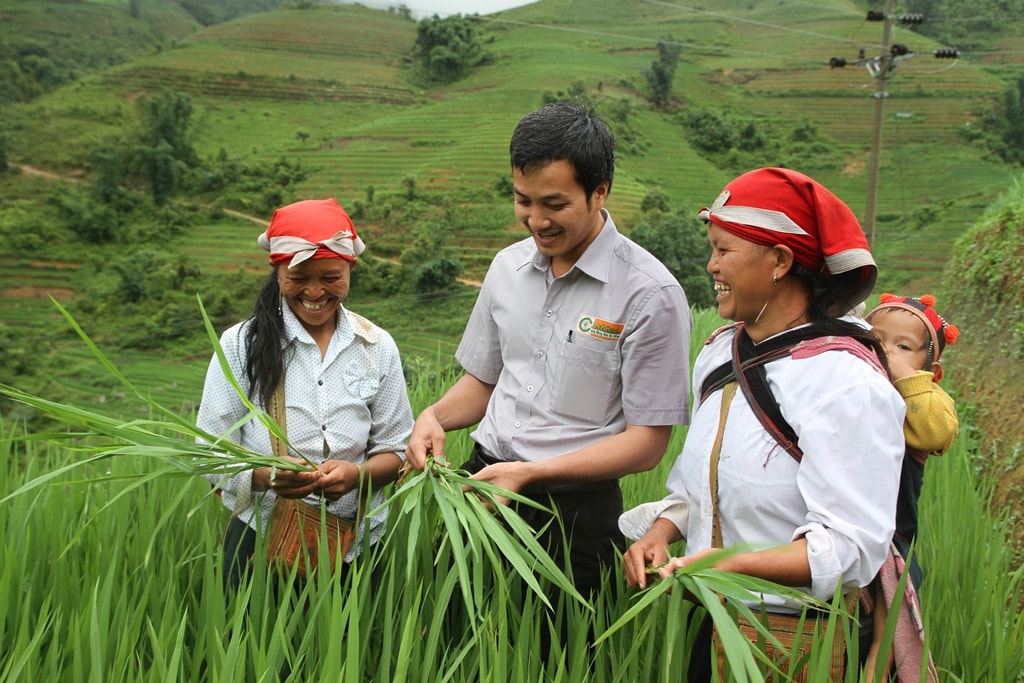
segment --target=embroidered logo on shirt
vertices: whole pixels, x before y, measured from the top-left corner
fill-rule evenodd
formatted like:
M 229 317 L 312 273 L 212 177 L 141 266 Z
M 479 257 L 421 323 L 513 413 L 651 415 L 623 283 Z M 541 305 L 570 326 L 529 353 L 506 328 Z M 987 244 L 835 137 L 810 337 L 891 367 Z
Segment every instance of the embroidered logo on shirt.
M 623 324 L 605 320 L 591 316 L 584 315 L 580 317 L 577 326 L 577 330 L 596 339 L 607 341 L 618 341 L 624 328 Z

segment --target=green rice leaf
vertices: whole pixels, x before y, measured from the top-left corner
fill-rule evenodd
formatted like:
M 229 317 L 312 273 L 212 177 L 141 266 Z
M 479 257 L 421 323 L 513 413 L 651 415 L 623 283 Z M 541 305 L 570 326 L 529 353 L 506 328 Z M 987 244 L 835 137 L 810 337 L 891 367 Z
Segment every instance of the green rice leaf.
M 35 409 L 56 421 L 72 428 L 66 431 L 51 430 L 41 434 L 20 436 L 18 440 L 63 442 L 68 450 L 81 455 L 79 459 L 23 482 L 0 501 L 5 502 L 49 484 L 67 485 L 92 484 L 132 478 L 137 475 L 101 473 L 70 479 L 67 474 L 76 469 L 93 472 L 97 464 L 104 459 L 127 456 L 155 461 L 158 468 L 126 490 L 135 490 L 144 482 L 167 476 L 225 475 L 229 477 L 242 470 L 269 467 L 294 471 L 306 470 L 316 465 L 303 456 L 305 463 L 254 452 L 221 435 L 209 434 L 184 417 L 166 408 L 136 388 L 103 353 L 62 305 L 54 300 L 54 304 L 97 359 L 122 385 L 144 402 L 158 419 L 150 418 L 125 421 L 87 409 L 43 398 L 5 384 L 0 384 L 0 394 Z M 288 443 L 278 424 L 268 414 L 251 403 L 232 373 L 208 315 L 199 300 L 199 307 L 209 336 L 224 373 L 250 412 L 227 432 L 232 433 L 245 422 L 257 420 Z
M 435 507 L 442 522 L 440 530 L 441 537 L 436 556 L 438 562 L 443 560 L 441 548 L 451 550 L 451 557 L 465 603 L 471 614 L 476 614 L 473 592 L 475 582 L 471 580 L 471 567 L 478 566 L 487 559 L 501 556 L 548 608 L 553 609 L 538 578 L 543 578 L 587 608 L 592 609 L 570 580 L 537 540 L 536 533 L 512 507 L 496 502 L 499 496 L 544 510 L 548 509 L 520 494 L 471 478 L 463 472 L 438 463 L 428 457 L 423 470 L 408 477 L 382 506 L 389 506 L 400 515 L 410 517 L 410 528 L 422 529 L 420 517 Z M 419 539 L 411 535 L 406 541 L 407 569 L 410 572 Z M 492 561 L 488 563 L 495 572 L 503 571 Z

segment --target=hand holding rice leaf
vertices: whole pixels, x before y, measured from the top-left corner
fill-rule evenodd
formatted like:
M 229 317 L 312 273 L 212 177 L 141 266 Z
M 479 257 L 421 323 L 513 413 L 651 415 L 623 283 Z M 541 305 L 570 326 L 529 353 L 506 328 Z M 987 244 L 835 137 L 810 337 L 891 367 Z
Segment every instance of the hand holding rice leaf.
M 555 587 L 586 606 L 591 607 L 538 541 L 534 531 L 512 507 L 497 502 L 499 497 L 542 509 L 546 508 L 521 495 L 469 477 L 464 471 L 452 469 L 428 457 L 423 472 L 415 472 L 400 484 L 390 500 L 391 509 L 406 517 L 409 531 L 405 539 L 390 537 L 387 542 L 396 546 L 405 542 L 406 574 L 413 574 L 413 563 L 424 551 L 420 539 L 427 538 L 435 565 L 451 563 L 458 578 L 465 604 L 475 623 L 476 605 L 482 602 L 481 590 L 486 582 L 478 580 L 481 567 L 492 571 L 496 590 L 505 582 L 504 569 L 509 564 L 550 609 L 551 604 L 538 578 L 546 579 Z
M 663 580 L 655 581 L 639 593 L 633 605 L 594 641 L 597 647 L 660 599 L 688 599 L 700 602 L 707 611 L 722 642 L 729 668 L 738 683 L 763 681 L 765 667 L 786 678 L 778 662 L 771 659 L 757 643 L 751 641 L 738 629 L 737 616 L 741 616 L 755 627 L 761 639 L 777 648 L 785 649 L 750 605 L 757 605 L 765 594 L 777 595 L 805 609 L 814 609 L 828 614 L 828 630 L 842 625 L 840 618 L 850 616 L 845 610 L 842 596 L 838 595 L 831 605 L 801 591 L 752 576 L 713 569 L 713 565 L 725 556 L 740 551 L 734 548 L 698 559 L 677 570 Z M 809 632 L 815 628 L 815 618 L 807 616 L 806 627 Z
M 132 484 L 130 490 L 153 478 L 171 475 L 184 476 L 233 473 L 243 470 L 275 466 L 279 469 L 299 471 L 316 467 L 307 458 L 305 464 L 249 450 L 222 436 L 210 434 L 198 428 L 191 420 L 166 408 L 134 386 L 100 350 L 63 306 L 51 298 L 57 308 L 102 364 L 124 386 L 147 405 L 154 417 L 126 422 L 85 409 L 38 397 L 8 385 L 0 384 L 0 394 L 32 407 L 58 422 L 72 426 L 73 430 L 27 434 L 20 438 L 26 440 L 62 441 L 70 451 L 84 454 L 81 459 L 28 481 L 5 497 L 1 502 L 62 478 L 67 472 L 105 459 L 125 455 L 140 456 L 159 462 L 160 468 Z M 203 320 L 221 366 L 250 412 L 238 424 L 257 419 L 287 444 L 286 435 L 266 412 L 252 404 L 233 376 L 211 322 L 200 300 Z M 97 482 L 116 479 L 108 474 L 64 483 Z

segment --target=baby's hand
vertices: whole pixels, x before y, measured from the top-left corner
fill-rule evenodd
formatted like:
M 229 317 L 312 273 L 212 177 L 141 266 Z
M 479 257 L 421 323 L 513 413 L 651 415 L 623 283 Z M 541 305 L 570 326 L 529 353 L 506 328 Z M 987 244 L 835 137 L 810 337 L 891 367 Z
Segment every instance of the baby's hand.
M 900 356 L 894 354 L 889 357 L 889 369 L 894 380 L 911 376 L 920 370 L 920 368 L 916 368 L 910 365 L 905 359 Z

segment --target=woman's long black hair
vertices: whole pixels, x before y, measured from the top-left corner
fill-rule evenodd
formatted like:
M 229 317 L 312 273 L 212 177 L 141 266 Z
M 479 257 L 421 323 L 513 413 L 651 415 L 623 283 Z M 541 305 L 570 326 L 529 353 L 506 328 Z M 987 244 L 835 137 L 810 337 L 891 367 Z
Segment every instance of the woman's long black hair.
M 834 276 L 826 277 L 798 263 L 794 262 L 790 270 L 791 274 L 801 280 L 808 289 L 809 295 L 807 314 L 809 321 L 822 336 L 829 335 L 852 337 L 874 352 L 880 360 L 887 374 L 891 377 L 884 348 L 877 336 L 862 325 L 836 317 L 850 310 L 857 302 L 850 303 L 836 293 L 846 289 L 843 283 L 843 276 Z
M 249 398 L 254 401 L 257 396 L 264 408 L 270 405 L 270 400 L 283 377 L 284 371 L 284 349 L 281 343 L 284 335 L 284 325 L 281 307 L 281 296 L 276 267 L 269 274 L 256 299 L 253 312 L 246 330 L 245 341 L 246 351 L 245 376 L 249 383 Z

